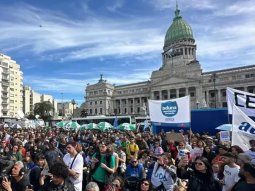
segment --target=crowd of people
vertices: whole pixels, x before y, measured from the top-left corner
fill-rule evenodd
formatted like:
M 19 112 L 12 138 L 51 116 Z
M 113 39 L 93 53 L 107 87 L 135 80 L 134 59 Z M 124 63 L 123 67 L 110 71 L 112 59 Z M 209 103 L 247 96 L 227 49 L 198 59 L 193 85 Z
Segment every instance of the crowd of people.
M 56 128 L 18 129 L 12 129 L 1 126 L 0 131 L 1 144 L 0 149 L 0 176 L 1 190 L 14 191 L 85 191 L 122 191 L 126 190 L 149 191 L 153 190 L 164 191 L 255 191 L 255 139 L 250 141 L 250 150 L 245 151 L 237 145 L 231 146 L 230 142 L 220 142 L 218 135 L 212 136 L 204 134 L 194 134 L 190 131 L 181 132 L 183 140 L 178 141 L 169 139 L 163 131 L 156 135 L 149 132 L 139 132 L 112 130 L 104 132 L 97 130 L 74 131 Z

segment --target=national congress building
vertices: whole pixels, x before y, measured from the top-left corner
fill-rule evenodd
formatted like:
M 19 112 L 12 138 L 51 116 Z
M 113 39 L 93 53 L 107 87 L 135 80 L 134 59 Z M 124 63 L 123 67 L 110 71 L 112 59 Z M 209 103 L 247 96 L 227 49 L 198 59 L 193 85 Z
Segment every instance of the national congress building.
M 191 108 L 219 108 L 227 106 L 226 99 L 226 88 L 230 87 L 248 92 L 255 93 L 255 65 L 219 70 L 208 72 L 203 72 L 200 64 L 196 57 L 196 51 L 197 47 L 194 39 L 192 30 L 188 23 L 184 21 L 180 14 L 178 6 L 175 11 L 175 16 L 171 25 L 167 31 L 165 37 L 162 55 L 162 66 L 157 70 L 152 72 L 150 80 L 142 82 L 116 86 L 109 83 L 101 77 L 98 83 L 86 86 L 85 93 L 85 105 L 88 115 L 111 115 L 115 114 L 120 115 L 146 115 L 148 111 L 148 99 L 161 100 L 173 99 L 187 95 L 190 95 L 191 101 Z

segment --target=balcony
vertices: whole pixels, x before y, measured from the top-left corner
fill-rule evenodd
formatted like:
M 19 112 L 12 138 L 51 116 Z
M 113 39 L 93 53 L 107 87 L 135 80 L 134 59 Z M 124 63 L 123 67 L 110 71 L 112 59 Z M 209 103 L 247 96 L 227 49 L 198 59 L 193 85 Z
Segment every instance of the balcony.
M 8 105 L 8 102 L 4 101 L 2 101 L 2 105 Z
M 2 86 L 6 86 L 9 87 L 9 82 L 3 81 L 2 82 Z
M 4 99 L 8 99 L 8 96 L 6 95 L 2 95 L 0 96 Z
M 8 70 L 3 70 L 2 73 L 6 74 L 10 74 L 10 71 Z
M 2 112 L 8 112 L 10 110 L 7 108 L 2 108 Z
M 2 89 L 3 94 L 4 93 L 8 93 L 8 89 Z
M 2 77 L 2 80 L 7 82 L 8 81 L 9 83 L 9 78 L 5 77 Z

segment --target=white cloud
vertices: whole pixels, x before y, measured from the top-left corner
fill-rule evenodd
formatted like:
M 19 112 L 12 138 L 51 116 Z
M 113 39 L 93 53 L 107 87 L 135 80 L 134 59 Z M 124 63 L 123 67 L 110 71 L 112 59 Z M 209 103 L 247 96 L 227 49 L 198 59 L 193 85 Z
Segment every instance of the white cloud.
M 26 4 L 22 4 L 22 9 L 16 9 L 19 11 L 14 11 L 15 7 L 7 7 L 8 13 L 5 12 L 7 19 L 0 21 L 0 26 L 5 26 L 0 32 L 0 42 L 4 50 L 19 50 L 24 46 L 29 47 L 26 51 L 30 51 L 34 54 L 42 54 L 47 52 L 47 59 L 52 58 L 65 57 L 61 61 L 73 59 L 84 59 L 99 56 L 123 56 L 132 54 L 139 55 L 154 51 L 160 48 L 158 45 L 163 41 L 162 35 L 158 29 L 143 27 L 148 21 L 146 18 L 126 21 L 118 21 L 105 18 L 101 21 L 100 18 L 93 18 L 91 19 L 74 21 L 61 13 L 57 13 L 32 7 Z M 55 55 L 49 51 L 62 51 L 62 54 L 56 53 Z M 69 51 L 72 47 L 73 51 Z
M 124 3 L 124 0 L 114 0 L 114 2 L 110 2 L 113 4 L 111 6 L 107 6 L 107 9 L 111 12 L 115 12 L 119 9 L 123 7 Z
M 184 10 L 193 8 L 194 9 L 202 10 L 207 9 L 215 9 L 215 2 L 212 0 L 190 0 L 186 1 L 178 1 L 178 3 L 179 9 Z M 175 10 L 176 4 L 176 0 L 153 0 L 155 1 L 150 1 L 150 3 L 155 9 L 160 10 L 170 9 Z

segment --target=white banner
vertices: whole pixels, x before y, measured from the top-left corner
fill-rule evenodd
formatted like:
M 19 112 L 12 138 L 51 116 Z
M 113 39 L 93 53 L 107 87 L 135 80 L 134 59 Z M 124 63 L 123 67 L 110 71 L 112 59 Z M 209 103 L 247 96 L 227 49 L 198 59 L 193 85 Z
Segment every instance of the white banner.
M 230 140 L 230 132 L 228 131 L 220 131 L 220 141 L 223 142 L 229 142 Z
M 233 112 L 233 105 L 235 105 L 245 113 L 246 115 L 255 117 L 255 94 L 250 93 L 234 89 L 228 87 L 227 90 L 227 98 L 228 110 L 228 114 L 232 114 Z
M 188 96 L 170 100 L 149 100 L 149 106 L 150 118 L 152 122 L 157 123 L 162 123 L 166 125 L 172 126 L 176 125 L 185 127 L 190 125 L 191 120 L 190 107 L 190 97 Z
M 249 142 L 251 139 L 255 139 L 255 122 L 251 119 L 243 112 L 237 107 L 234 104 L 233 109 L 233 118 L 232 122 L 233 126 L 232 133 L 232 145 L 237 145 L 243 149 L 245 151 L 251 148 Z

